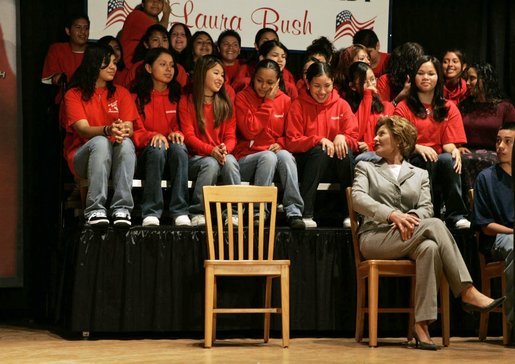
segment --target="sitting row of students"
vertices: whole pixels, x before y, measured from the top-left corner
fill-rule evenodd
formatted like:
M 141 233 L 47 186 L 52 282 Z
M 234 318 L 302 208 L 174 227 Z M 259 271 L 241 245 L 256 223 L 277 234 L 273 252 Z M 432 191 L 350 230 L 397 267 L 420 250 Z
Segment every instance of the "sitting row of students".
M 356 118 L 349 105 L 333 87 L 333 74 L 328 64 L 316 61 L 308 68 L 306 75 L 307 86 L 293 102 L 281 91 L 281 67 L 273 60 L 261 60 L 256 66 L 251 84 L 235 97 L 231 88 L 225 85 L 224 69 L 219 58 L 211 56 L 200 57 L 193 79 L 191 92 L 182 96 L 177 81 L 177 69 L 171 52 L 163 48 L 152 49 L 148 52 L 132 89 L 138 110 L 136 119 L 119 111 L 123 101 L 116 100 L 114 92 L 123 93 L 123 88 L 112 83 L 116 70 L 112 48 L 96 44 L 78 71 L 65 100 L 67 135 L 66 152 L 70 166 L 82 178 L 94 179 L 100 185 L 90 187 L 85 215 L 90 224 L 109 224 L 105 202 L 109 165 L 102 173 L 103 182 L 86 172 L 80 173 L 75 159 L 90 142 L 85 139 L 104 139 L 106 135 L 115 139 L 113 153 L 119 145 L 129 144 L 131 136 L 141 160 L 140 165 L 146 180 L 142 209 L 144 225 L 158 225 L 164 206 L 160 184 L 166 164 L 173 187 L 169 207 L 175 225 L 203 225 L 202 186 L 215 183 L 238 184 L 242 178 L 256 184 L 268 185 L 272 182 L 276 169 L 285 189 L 284 205 L 291 227 L 317 227 L 313 218 L 317 185 L 326 176 L 339 182 L 342 189 L 352 183 L 352 154 L 374 148 L 372 129 L 380 115 L 392 112 L 392 106 L 381 102 L 373 91 L 375 84 L 370 66 L 360 62 L 353 65 L 361 74 L 349 88 L 364 96 L 358 107 Z M 460 228 L 468 227 L 467 212 L 462 199 L 460 178 L 461 160 L 458 146 L 466 141 L 460 114 L 455 105 L 442 99 L 443 86 L 438 60 L 425 55 L 418 60 L 409 97 L 398 105 L 394 113 L 407 117 L 420 131 L 414 161 L 428 169 L 434 183 L 440 181 L 451 182 L 450 187 L 443 190 L 446 209 L 445 219 L 453 226 Z M 113 125 L 91 129 L 95 123 L 103 123 L 102 119 L 89 121 L 96 115 L 75 114 L 77 109 L 87 113 L 90 108 L 80 107 L 69 97 L 74 94 L 82 102 L 96 103 L 96 95 L 113 119 Z M 111 207 L 116 224 L 130 224 L 131 201 L 125 192 L 114 195 L 125 200 L 113 202 Z M 188 200 L 187 179 L 196 180 L 191 204 Z M 132 175 L 135 169 L 129 166 L 122 176 Z M 93 80 L 93 66 L 98 67 L 98 78 Z M 93 62 L 90 58 L 99 56 L 103 52 L 103 58 Z M 131 181 L 122 186 L 130 190 Z M 300 176 L 300 191 L 298 181 L 297 170 Z

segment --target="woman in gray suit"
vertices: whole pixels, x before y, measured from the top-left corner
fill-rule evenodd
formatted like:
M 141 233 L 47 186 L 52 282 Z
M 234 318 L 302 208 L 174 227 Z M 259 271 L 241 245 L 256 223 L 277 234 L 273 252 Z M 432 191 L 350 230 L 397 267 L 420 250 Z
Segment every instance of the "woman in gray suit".
M 418 349 L 436 350 L 436 346 L 431 340 L 427 325 L 437 319 L 437 293 L 441 275 L 445 274 L 455 296 L 461 296 L 463 308 L 467 311 L 488 311 L 502 304 L 504 297 L 494 300 L 480 293 L 472 284 L 472 280 L 454 239 L 442 221 L 433 217 L 428 172 L 413 166 L 405 161 L 414 150 L 418 134 L 415 128 L 407 119 L 397 116 L 379 118 L 374 139 L 375 151 L 382 159 L 378 162 L 361 162 L 357 164 L 353 186 L 354 209 L 365 217 L 359 231 L 360 250 L 365 259 L 395 259 L 408 257 L 416 261 L 415 316 L 415 337 Z

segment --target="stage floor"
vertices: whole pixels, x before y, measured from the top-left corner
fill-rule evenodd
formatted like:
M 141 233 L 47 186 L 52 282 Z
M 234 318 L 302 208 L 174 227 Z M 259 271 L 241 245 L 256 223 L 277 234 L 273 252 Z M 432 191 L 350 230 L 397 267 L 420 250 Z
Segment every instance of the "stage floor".
M 470 362 L 477 363 L 513 363 L 514 349 L 502 347 L 501 338 L 491 338 L 486 342 L 479 342 L 477 338 L 452 337 L 450 346 L 435 352 L 416 350 L 406 345 L 404 338 L 380 339 L 378 348 L 372 349 L 349 338 L 298 338 L 290 340 L 290 348 L 284 350 L 281 346 L 281 340 L 276 338 L 264 345 L 259 339 L 234 339 L 217 341 L 212 349 L 203 349 L 202 340 L 180 339 L 135 339 L 128 337 L 122 339 L 68 340 L 44 329 L 0 325 L 0 363 L 114 363 L 140 363 L 144 362 L 161 363 L 268 363 L 377 363 L 410 362 L 419 364 L 426 363 L 452 363 Z M 435 343 L 441 343 L 441 338 L 435 338 Z

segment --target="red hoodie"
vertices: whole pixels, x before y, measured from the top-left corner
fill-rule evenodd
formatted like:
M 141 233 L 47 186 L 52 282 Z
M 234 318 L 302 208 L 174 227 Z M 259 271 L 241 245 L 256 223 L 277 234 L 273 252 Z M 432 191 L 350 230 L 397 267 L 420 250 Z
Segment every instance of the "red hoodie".
M 258 152 L 268 150 L 270 145 L 277 143 L 283 148 L 285 148 L 285 138 L 284 134 L 285 128 L 286 118 L 291 102 L 288 96 L 279 90 L 276 96 L 273 100 L 265 97 L 264 99 L 258 96 L 252 87 L 248 87 L 237 94 L 235 104 L 237 125 L 239 134 L 238 142 L 234 154 L 237 159 Z
M 230 155 L 234 149 L 236 144 L 236 120 L 234 110 L 232 116 L 228 119 L 224 120 L 218 128 L 214 128 L 214 119 L 213 104 L 205 104 L 203 109 L 205 122 L 205 130 L 203 134 L 200 130 L 198 124 L 192 95 L 186 95 L 181 97 L 179 104 L 179 117 L 181 129 L 184 135 L 185 142 L 191 155 L 209 156 L 214 147 L 224 143 Z
M 454 88 L 450 88 L 449 89 L 447 85 L 444 85 L 444 98 L 453 102 L 457 105 L 466 98 L 468 97 L 469 91 L 467 87 L 466 82 L 465 80 L 461 78 L 458 83 Z
M 145 115 L 140 114 L 134 125 L 134 130 L 133 139 L 136 149 L 140 150 L 148 146 L 151 140 L 155 135 L 160 134 L 166 137 L 172 132 L 178 132 L 182 134 L 179 130 L 176 111 L 177 107 L 177 103 L 169 101 L 169 90 L 163 91 L 152 90 L 151 99 L 149 103 L 144 106 L 144 111 Z M 133 94 L 134 100 L 137 96 Z
M 393 115 L 394 111 L 393 105 L 387 101 L 382 102 L 384 109 L 381 114 L 374 113 L 372 110 L 373 95 L 373 91 L 369 89 L 364 90 L 363 98 L 356 113 L 359 131 L 358 134 L 358 141 L 363 141 L 368 145 L 369 151 L 373 151 L 374 147 L 375 127 L 379 118 L 386 115 Z
M 333 89 L 332 93 L 325 102 L 321 104 L 314 100 L 310 94 L 305 90 L 301 90 L 298 98 L 293 101 L 287 117 L 286 142 L 287 149 L 292 152 L 306 152 L 319 144 L 322 138 L 326 138 L 333 141 L 337 134 L 344 134 L 348 147 L 354 151 L 357 151 L 357 147 L 358 125 L 357 120 L 348 103 L 340 97 L 337 91 Z

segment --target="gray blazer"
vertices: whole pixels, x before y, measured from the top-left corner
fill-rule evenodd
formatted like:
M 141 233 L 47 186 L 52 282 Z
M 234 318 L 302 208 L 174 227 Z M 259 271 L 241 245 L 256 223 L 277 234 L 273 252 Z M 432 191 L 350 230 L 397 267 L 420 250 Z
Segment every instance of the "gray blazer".
M 388 164 L 383 159 L 378 162 L 359 162 L 356 167 L 352 193 L 354 208 L 358 213 L 364 216 L 364 221 L 360 228 L 359 233 L 389 226 L 387 219 L 392 212 L 396 210 L 406 213 L 415 213 L 420 219 L 433 217 L 433 206 L 431 201 L 430 184 L 427 171 L 416 167 L 405 161 L 402 162 L 399 178 L 395 180 L 389 172 Z

